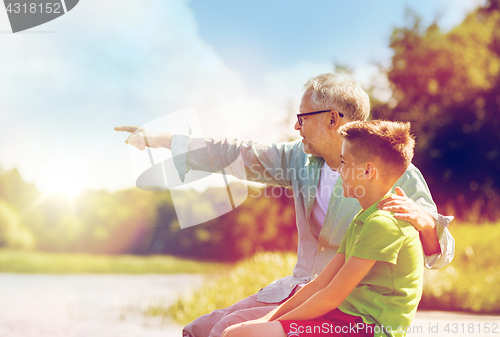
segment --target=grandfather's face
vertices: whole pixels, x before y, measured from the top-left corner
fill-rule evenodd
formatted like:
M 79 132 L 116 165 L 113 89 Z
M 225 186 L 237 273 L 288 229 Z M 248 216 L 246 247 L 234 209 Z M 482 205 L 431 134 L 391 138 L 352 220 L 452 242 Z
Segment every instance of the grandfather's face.
M 295 125 L 295 129 L 299 131 L 302 138 L 304 152 L 310 154 L 322 157 L 322 151 L 324 148 L 325 144 L 328 140 L 326 136 L 327 135 L 326 131 L 328 126 L 326 121 L 327 117 L 324 115 L 328 112 L 302 117 L 303 119 L 302 125 L 299 125 L 298 120 Z M 303 95 L 299 109 L 301 113 L 313 112 L 322 110 L 318 105 L 314 103 L 311 97 L 311 93 L 306 91 Z

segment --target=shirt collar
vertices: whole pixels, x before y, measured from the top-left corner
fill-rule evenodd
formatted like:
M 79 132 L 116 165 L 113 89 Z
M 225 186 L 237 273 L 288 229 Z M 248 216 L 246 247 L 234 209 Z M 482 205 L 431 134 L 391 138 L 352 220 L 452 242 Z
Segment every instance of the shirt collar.
M 367 220 L 374 212 L 378 210 L 377 204 L 383 199 L 391 195 L 392 194 L 388 194 L 386 195 L 385 195 L 372 205 L 364 211 L 362 210 L 356 216 L 353 221 L 358 225 L 360 225 L 364 224 Z
M 308 153 L 305 164 L 307 166 L 318 163 L 320 167 L 324 162 L 324 159 L 321 157 L 316 156 L 309 154 Z

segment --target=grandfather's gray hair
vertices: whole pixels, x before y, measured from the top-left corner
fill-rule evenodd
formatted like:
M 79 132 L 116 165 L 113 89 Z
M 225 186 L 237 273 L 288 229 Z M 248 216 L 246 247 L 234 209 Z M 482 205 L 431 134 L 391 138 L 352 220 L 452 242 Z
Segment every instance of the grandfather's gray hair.
M 316 104 L 323 110 L 336 109 L 343 113 L 349 120 L 354 121 L 358 120 L 363 121 L 368 118 L 370 111 L 370 103 L 368 95 L 361 87 L 360 83 L 355 80 L 352 76 L 345 74 L 325 73 L 309 79 L 304 86 L 305 92 L 311 92 L 312 101 Z

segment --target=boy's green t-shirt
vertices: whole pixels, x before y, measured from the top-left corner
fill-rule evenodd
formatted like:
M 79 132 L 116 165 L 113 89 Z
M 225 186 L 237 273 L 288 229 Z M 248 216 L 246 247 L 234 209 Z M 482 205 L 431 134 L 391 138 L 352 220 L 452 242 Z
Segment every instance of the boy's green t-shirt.
M 405 328 L 410 326 L 422 295 L 424 256 L 418 233 L 410 223 L 395 219 L 391 212 L 378 210 L 376 203 L 364 211 L 360 211 L 353 220 L 337 252 L 344 254 L 346 262 L 351 256 L 377 261 L 370 271 L 343 302 L 338 309 L 345 313 L 361 317 L 365 323 L 374 323 L 380 327 L 384 326 L 383 333 L 378 333 L 375 328 L 375 336 L 403 336 Z M 386 333 L 389 327 L 392 332 Z

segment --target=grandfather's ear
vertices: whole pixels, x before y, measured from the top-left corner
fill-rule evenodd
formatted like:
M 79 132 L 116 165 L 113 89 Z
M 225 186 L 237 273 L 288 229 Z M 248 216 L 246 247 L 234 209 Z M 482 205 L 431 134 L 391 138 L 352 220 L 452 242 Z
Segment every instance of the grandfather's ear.
M 330 124 L 331 128 L 338 127 L 340 121 L 337 115 L 333 110 L 331 113 L 331 115 Z

